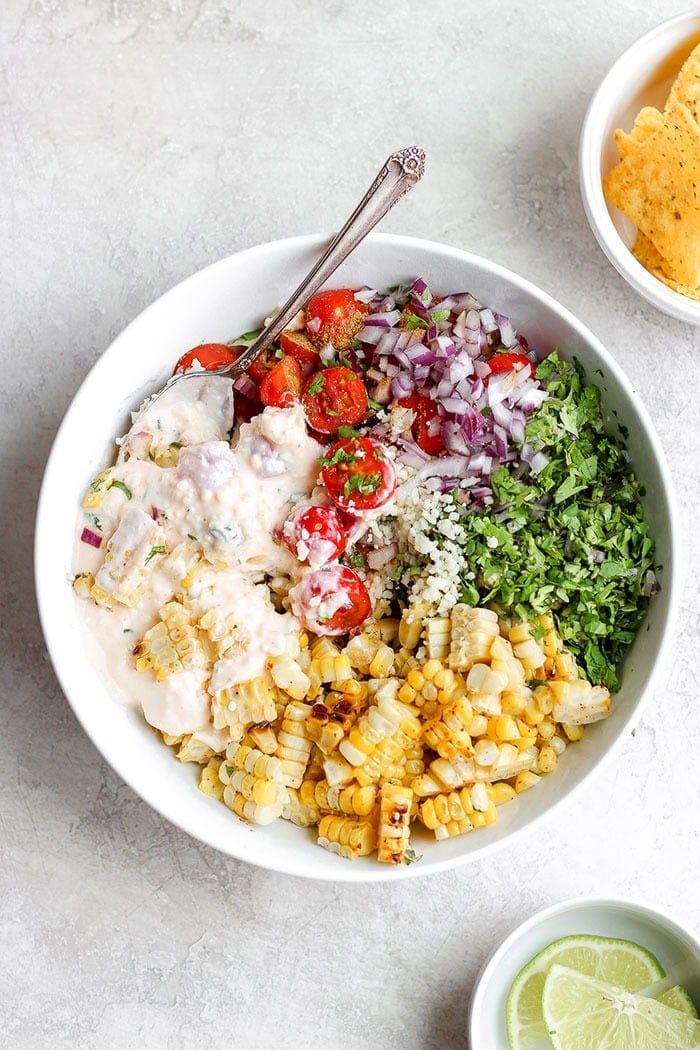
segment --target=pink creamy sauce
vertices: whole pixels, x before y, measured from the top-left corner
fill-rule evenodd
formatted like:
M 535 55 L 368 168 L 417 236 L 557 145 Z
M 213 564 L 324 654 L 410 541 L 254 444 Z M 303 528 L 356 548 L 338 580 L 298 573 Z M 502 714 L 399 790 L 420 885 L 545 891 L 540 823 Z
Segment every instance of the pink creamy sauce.
M 110 475 L 111 486 L 94 512 L 85 510 L 78 527 L 94 529 L 97 516 L 103 541 L 99 549 L 78 541 L 75 563 L 76 573 L 91 572 L 107 595 L 117 592 L 128 557 L 136 549 L 138 566 L 147 574 L 146 586 L 135 604 L 104 607 L 84 598 L 79 600 L 90 656 L 118 701 L 141 707 L 149 724 L 173 736 L 195 732 L 218 751 L 225 745 L 226 736 L 211 725 L 211 702 L 213 693 L 262 674 L 268 656 L 283 653 L 287 636 L 302 629 L 294 613 L 274 610 L 262 574 L 284 574 L 296 580 L 301 569 L 296 558 L 273 538 L 296 502 L 307 498 L 316 485 L 322 448 L 308 433 L 302 408 L 267 408 L 249 423 L 242 425 L 232 448 L 228 441 L 233 411 L 230 384 L 210 376 L 175 384 L 164 400 L 138 414 L 120 445 L 119 455 Z M 158 609 L 182 590 L 181 581 L 188 571 L 188 560 L 199 551 L 205 556 L 186 595 L 195 621 L 212 607 L 241 619 L 232 657 L 216 661 L 211 676 L 203 670 L 184 671 L 158 683 L 152 671 L 137 672 L 132 649 L 158 618 Z M 161 455 L 174 443 L 181 445 L 174 466 L 159 466 L 147 457 Z M 107 548 L 113 557 L 105 562 Z M 165 550 L 149 557 L 151 550 Z

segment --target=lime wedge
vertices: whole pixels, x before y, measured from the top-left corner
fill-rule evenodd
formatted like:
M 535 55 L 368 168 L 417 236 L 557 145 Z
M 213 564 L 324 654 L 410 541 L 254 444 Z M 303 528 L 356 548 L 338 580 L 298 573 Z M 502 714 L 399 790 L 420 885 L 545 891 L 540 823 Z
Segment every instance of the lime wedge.
M 614 985 L 554 963 L 546 976 L 542 997 L 542 1010 L 548 1036 L 556 1050 L 675 1050 L 695 1050 L 700 1044 L 700 1021 L 653 999 L 639 996 Z
M 665 1005 L 680 1011 L 694 1018 L 698 1018 L 698 1012 L 694 1002 L 690 994 L 682 985 L 677 985 L 656 997 L 658 1001 Z
M 641 990 L 664 976 L 664 971 L 655 957 L 645 949 L 635 943 L 626 940 L 588 935 L 572 935 L 560 939 L 547 946 L 520 970 L 509 992 L 506 1010 L 506 1023 L 511 1050 L 524 1050 L 547 1038 L 542 1015 L 542 993 L 547 972 L 552 964 L 557 963 L 632 992 Z

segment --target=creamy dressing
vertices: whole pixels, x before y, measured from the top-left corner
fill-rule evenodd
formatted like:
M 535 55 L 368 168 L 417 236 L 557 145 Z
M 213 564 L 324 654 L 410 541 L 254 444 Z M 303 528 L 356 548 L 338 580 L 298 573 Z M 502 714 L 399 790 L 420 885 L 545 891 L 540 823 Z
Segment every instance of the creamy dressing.
M 302 406 L 284 409 L 268 408 L 241 428 L 233 448 L 227 439 L 232 417 L 230 386 L 211 376 L 181 382 L 135 416 L 131 429 L 120 442 L 120 454 L 101 487 L 108 486 L 97 507 L 85 509 L 77 536 L 86 527 L 104 537 L 100 549 L 78 542 L 76 573 L 93 573 L 100 602 L 80 601 L 90 654 L 120 701 L 140 705 L 149 724 L 171 736 L 195 733 L 220 751 L 226 744 L 226 734 L 212 728 L 211 712 L 212 695 L 262 674 L 268 657 L 284 652 L 288 635 L 300 632 L 301 625 L 294 613 L 275 611 L 264 576 L 282 575 L 296 581 L 303 570 L 295 557 L 274 539 L 294 504 L 308 497 L 317 482 L 321 447 L 307 432 Z M 158 619 L 160 608 L 175 597 L 183 598 L 194 623 L 212 609 L 234 626 L 226 656 L 204 667 L 181 671 L 159 682 L 152 671 L 137 671 L 133 649 Z M 154 462 L 163 454 L 169 466 Z

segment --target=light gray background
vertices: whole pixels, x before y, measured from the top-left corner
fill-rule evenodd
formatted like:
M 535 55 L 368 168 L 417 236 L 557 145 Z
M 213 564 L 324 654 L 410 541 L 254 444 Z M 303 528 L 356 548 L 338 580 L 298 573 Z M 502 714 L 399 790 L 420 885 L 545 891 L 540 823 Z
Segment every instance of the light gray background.
M 635 296 L 606 262 L 586 224 L 577 188 L 577 136 L 589 97 L 612 62 L 638 35 L 687 5 L 660 0 L 409 2 L 283 0 L 4 0 L 0 9 L 1 285 L 2 655 L 0 741 L 0 1042 L 7 1047 L 160 1047 L 462 1048 L 471 983 L 487 953 L 511 927 L 541 906 L 579 895 L 627 895 L 663 906 L 698 927 L 698 658 L 699 332 L 654 311 Z M 79 728 L 47 662 L 34 605 L 31 555 L 34 510 L 44 463 L 61 416 L 88 369 L 121 328 L 152 300 L 184 276 L 227 253 L 282 235 L 333 230 L 389 151 L 417 141 L 428 150 L 426 179 L 381 227 L 473 249 L 534 280 L 588 323 L 635 381 L 659 431 L 680 497 L 686 578 L 675 652 L 647 712 L 615 760 L 550 821 L 490 858 L 453 872 L 394 885 L 321 885 L 266 873 L 218 855 L 165 824 L 114 776 Z

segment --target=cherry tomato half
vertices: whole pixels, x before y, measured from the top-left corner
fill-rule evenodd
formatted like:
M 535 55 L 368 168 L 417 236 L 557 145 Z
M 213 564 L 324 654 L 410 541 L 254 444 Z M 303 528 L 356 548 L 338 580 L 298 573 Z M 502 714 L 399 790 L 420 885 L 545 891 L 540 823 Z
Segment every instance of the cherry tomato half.
M 283 408 L 291 406 L 299 402 L 302 388 L 302 375 L 298 362 L 292 358 L 285 356 L 266 374 L 260 385 L 260 396 L 264 405 Z
M 533 364 L 525 354 L 518 352 L 495 353 L 488 361 L 490 371 L 489 375 L 498 374 L 514 371 L 518 371 L 523 368 L 527 367 L 531 376 L 534 375 L 535 370 Z M 487 374 L 486 380 L 487 382 L 489 377 Z
M 216 370 L 224 366 L 232 364 L 238 358 L 239 350 L 222 343 L 205 343 L 195 347 L 188 351 L 179 358 L 173 371 L 173 375 L 182 374 L 192 369 L 195 364 L 206 370 Z
M 321 476 L 330 498 L 342 510 L 353 512 L 375 509 L 387 502 L 396 488 L 396 474 L 394 466 L 381 443 L 369 437 L 350 437 L 337 442 L 330 447 L 322 460 Z
M 282 331 L 279 340 L 280 348 L 283 353 L 295 359 L 301 368 L 302 375 L 307 377 L 319 367 L 319 354 L 318 350 L 306 335 L 299 331 Z
M 348 633 L 364 622 L 371 610 L 371 599 L 363 582 L 357 573 L 348 566 L 333 564 L 306 573 L 302 579 L 298 592 L 299 615 L 305 628 L 316 634 L 334 636 Z
M 335 365 L 317 372 L 309 378 L 306 384 L 302 400 L 310 427 L 322 434 L 335 433 L 340 426 L 353 426 L 365 418 L 368 410 L 368 401 L 365 386 L 361 378 L 349 368 Z
M 311 298 L 306 308 L 306 325 L 309 338 L 319 346 L 329 342 L 337 349 L 349 347 L 364 324 L 364 320 L 369 306 L 358 301 L 350 288 L 320 291 Z
M 438 457 L 445 448 L 439 424 L 439 409 L 437 404 L 432 398 L 415 392 L 408 397 L 399 400 L 398 404 L 413 411 L 415 416 L 411 429 L 412 434 L 419 447 L 429 455 Z
M 314 569 L 338 558 L 345 548 L 347 540 L 346 530 L 339 511 L 334 507 L 310 505 L 302 505 L 295 509 L 282 527 L 281 540 L 300 562 L 309 564 Z

